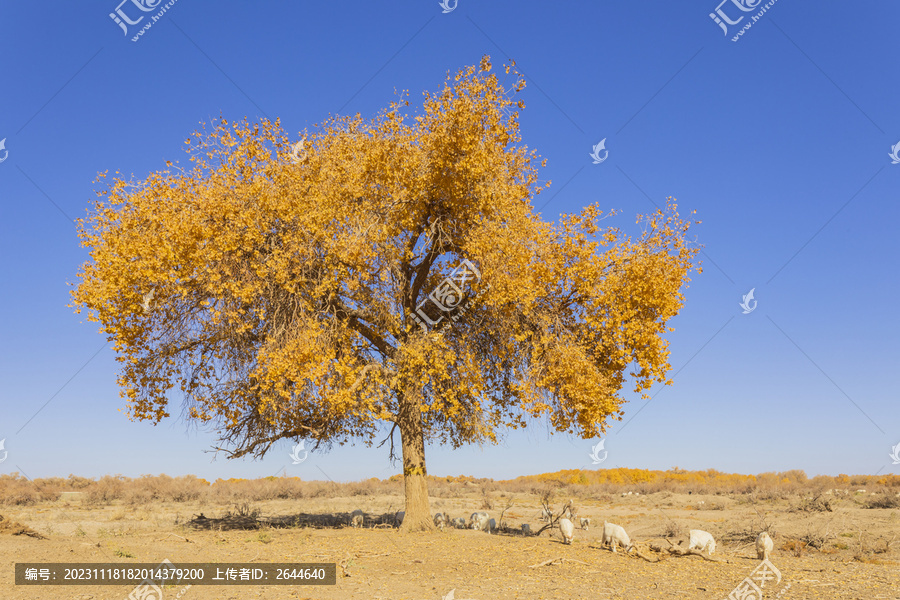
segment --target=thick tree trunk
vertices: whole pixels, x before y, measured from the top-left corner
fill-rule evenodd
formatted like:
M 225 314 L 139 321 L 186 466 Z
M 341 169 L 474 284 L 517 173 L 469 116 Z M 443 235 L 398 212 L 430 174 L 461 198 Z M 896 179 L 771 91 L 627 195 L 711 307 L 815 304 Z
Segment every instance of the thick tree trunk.
M 406 508 L 401 530 L 406 531 L 434 530 L 434 524 L 429 507 L 422 424 L 422 418 L 418 401 L 405 395 L 401 398 L 398 422 L 401 438 Z

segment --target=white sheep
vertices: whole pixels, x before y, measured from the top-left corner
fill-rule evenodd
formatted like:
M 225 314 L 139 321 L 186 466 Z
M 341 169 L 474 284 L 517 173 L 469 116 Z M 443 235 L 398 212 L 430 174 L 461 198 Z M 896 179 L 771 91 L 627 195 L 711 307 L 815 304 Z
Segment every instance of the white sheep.
M 491 533 L 495 531 L 497 527 L 497 523 L 496 523 L 495 519 L 491 518 L 488 522 L 486 531 L 488 532 L 486 533 Z
M 688 550 L 697 549 L 703 552 L 707 552 L 710 556 L 715 552 L 716 543 L 712 535 L 706 531 L 698 530 L 690 530 L 689 535 L 690 537 Z
M 574 500 L 570 499 L 564 509 L 563 516 L 571 520 L 577 518 L 577 510 L 574 505 Z
M 544 507 L 542 510 L 541 516 L 541 520 L 549 522 L 550 521 L 552 517 L 552 513 L 548 508 Z
M 529 524 L 521 524 L 521 529 L 524 535 L 530 535 L 533 533 Z
M 469 528 L 477 530 L 486 530 L 488 526 L 489 515 L 484 512 L 475 512 L 470 516 L 469 523 Z
M 629 537 L 623 527 L 604 521 L 601 539 L 601 545 L 609 544 L 613 553 L 617 553 L 617 545 L 621 545 L 624 549 L 626 553 L 630 551 L 633 545 Z
M 581 519 L 580 517 L 580 525 L 582 530 L 588 530 L 591 521 L 590 518 L 586 518 L 582 517 Z
M 364 526 L 364 514 L 362 510 L 356 509 L 351 514 L 350 523 L 351 527 L 358 528 Z
M 774 544 L 772 539 L 765 530 L 758 535 L 756 542 L 757 558 L 763 560 L 768 560 L 770 554 L 774 548 Z
M 444 530 L 448 517 L 442 513 L 438 512 L 434 517 L 434 523 L 437 528 L 442 531 Z
M 570 519 L 564 517 L 559 520 L 559 526 L 561 534 L 563 539 L 563 543 L 567 544 L 571 544 L 574 536 L 574 525 Z

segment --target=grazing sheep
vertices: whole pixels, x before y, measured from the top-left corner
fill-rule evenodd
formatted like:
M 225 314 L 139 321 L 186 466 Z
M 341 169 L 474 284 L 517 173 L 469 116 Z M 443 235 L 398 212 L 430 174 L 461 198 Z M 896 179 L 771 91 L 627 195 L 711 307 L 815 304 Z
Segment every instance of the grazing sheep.
M 461 529 L 465 529 L 466 527 L 466 523 L 465 519 L 461 517 L 457 517 L 452 520 L 452 524 L 454 528 Z
M 580 517 L 580 525 L 582 530 L 588 530 L 591 521 L 590 518 L 586 518 L 582 517 L 581 519 Z
M 532 531 L 529 524 L 522 524 L 521 527 L 522 533 L 525 535 L 531 535 Z
M 542 510 L 541 519 L 543 521 L 549 522 L 550 521 L 552 517 L 552 513 L 551 512 L 548 508 L 544 507 Z
M 712 535 L 706 531 L 698 530 L 689 530 L 690 539 L 688 549 L 697 549 L 703 552 L 707 552 L 710 556 L 715 552 L 716 543 Z
M 491 518 L 488 522 L 487 528 L 486 532 L 491 533 L 495 531 L 497 527 L 497 523 L 496 523 L 495 519 Z
M 351 527 L 358 528 L 363 527 L 364 523 L 364 512 L 358 509 L 351 513 L 350 523 Z
M 765 530 L 758 535 L 756 542 L 757 558 L 763 560 L 768 560 L 774 546 L 773 540 Z
M 563 539 L 563 543 L 567 544 L 571 544 L 574 536 L 574 525 L 570 519 L 564 517 L 559 520 L 559 526 Z
M 488 514 L 484 512 L 475 512 L 470 516 L 469 523 L 469 528 L 477 530 L 486 530 L 488 526 L 488 522 L 489 518 Z
M 617 553 L 617 545 L 621 545 L 624 549 L 626 553 L 630 551 L 633 545 L 629 537 L 623 527 L 604 521 L 601 539 L 601 546 L 609 543 L 613 553 Z
M 401 526 L 405 516 L 405 511 L 399 511 L 395 514 L 394 519 L 394 523 L 396 527 L 400 527 Z
M 563 516 L 570 520 L 574 520 L 577 516 L 577 511 L 574 505 L 574 500 L 570 499 L 564 509 Z
M 442 531 L 444 530 L 446 523 L 448 519 L 444 514 L 439 512 L 435 515 L 434 519 L 434 523 L 437 528 Z

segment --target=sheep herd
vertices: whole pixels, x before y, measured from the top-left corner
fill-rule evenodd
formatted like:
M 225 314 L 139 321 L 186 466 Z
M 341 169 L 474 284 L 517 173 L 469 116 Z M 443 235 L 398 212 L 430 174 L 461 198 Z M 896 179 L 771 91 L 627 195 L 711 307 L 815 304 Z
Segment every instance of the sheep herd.
M 498 527 L 496 520 L 490 517 L 486 512 L 479 511 L 471 514 L 468 520 L 462 517 L 451 518 L 447 513 L 438 512 L 434 517 L 434 524 L 441 532 L 447 527 L 458 529 L 469 529 L 491 533 L 496 532 Z M 614 554 L 620 546 L 627 554 L 635 547 L 628 534 L 622 526 L 604 521 L 601 530 L 601 547 L 608 547 Z M 698 551 L 710 557 L 715 551 L 717 542 L 709 532 L 700 530 L 690 530 L 688 551 Z M 563 544 L 571 544 L 574 538 L 576 513 L 571 500 L 564 508 L 557 521 Z M 768 559 L 774 545 L 768 533 L 764 531 L 757 536 L 756 545 L 758 559 Z M 360 510 L 355 510 L 350 515 L 350 526 L 357 528 L 364 526 L 365 514 Z M 544 506 L 541 515 L 541 520 L 549 524 L 553 522 L 553 516 L 548 506 Z M 394 514 L 392 526 L 400 527 L 406 512 L 401 511 Z M 578 522 L 582 530 L 589 529 L 591 522 L 590 518 L 581 517 Z M 521 524 L 522 535 L 529 536 L 534 534 L 529 524 Z

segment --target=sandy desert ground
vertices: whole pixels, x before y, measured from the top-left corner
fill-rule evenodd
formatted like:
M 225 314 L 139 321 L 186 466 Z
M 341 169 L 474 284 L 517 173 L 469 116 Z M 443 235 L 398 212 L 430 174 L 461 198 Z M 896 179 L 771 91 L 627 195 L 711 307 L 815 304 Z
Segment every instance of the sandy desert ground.
M 237 506 L 166 502 L 134 506 L 115 502 L 109 506 L 88 505 L 70 493 L 60 500 L 21 507 L 1 507 L 6 525 L 0 532 L 0 597 L 5 599 L 64 600 L 126 599 L 130 586 L 14 586 L 15 562 L 199 562 L 325 562 L 338 564 L 335 586 L 201 586 L 164 588 L 164 599 L 206 600 L 283 599 L 545 599 L 725 599 L 759 564 L 752 539 L 766 525 L 776 534 L 771 561 L 783 578 L 764 587 L 764 598 L 900 600 L 900 509 L 864 509 L 853 493 L 829 499 L 831 511 L 813 509 L 800 498 L 749 502 L 738 495 L 691 495 L 667 492 L 577 500 L 578 517 L 590 517 L 593 525 L 586 531 L 577 528 L 573 544 L 563 545 L 557 529 L 529 538 L 518 533 L 487 534 L 479 531 L 450 529 L 443 532 L 408 534 L 388 527 L 334 527 L 262 525 L 259 529 L 198 530 L 185 525 L 196 515 L 222 517 Z M 401 496 L 381 496 L 262 501 L 252 505 L 260 519 L 331 514 L 343 521 L 356 508 L 375 516 L 402 508 Z M 430 499 L 432 510 L 465 517 L 482 509 L 496 519 L 511 500 L 502 524 L 518 531 L 523 522 L 540 529 L 540 503 L 534 494 L 493 494 L 492 509 L 483 509 L 484 497 L 475 493 Z M 671 541 L 686 540 L 689 528 L 710 531 L 718 541 L 714 562 L 698 556 L 676 556 L 649 550 L 652 544 L 667 548 L 666 533 Z M 605 520 L 623 525 L 651 561 L 601 548 L 599 524 Z M 43 535 L 45 539 L 16 534 L 12 521 Z M 553 505 L 558 511 L 564 503 L 558 498 Z

